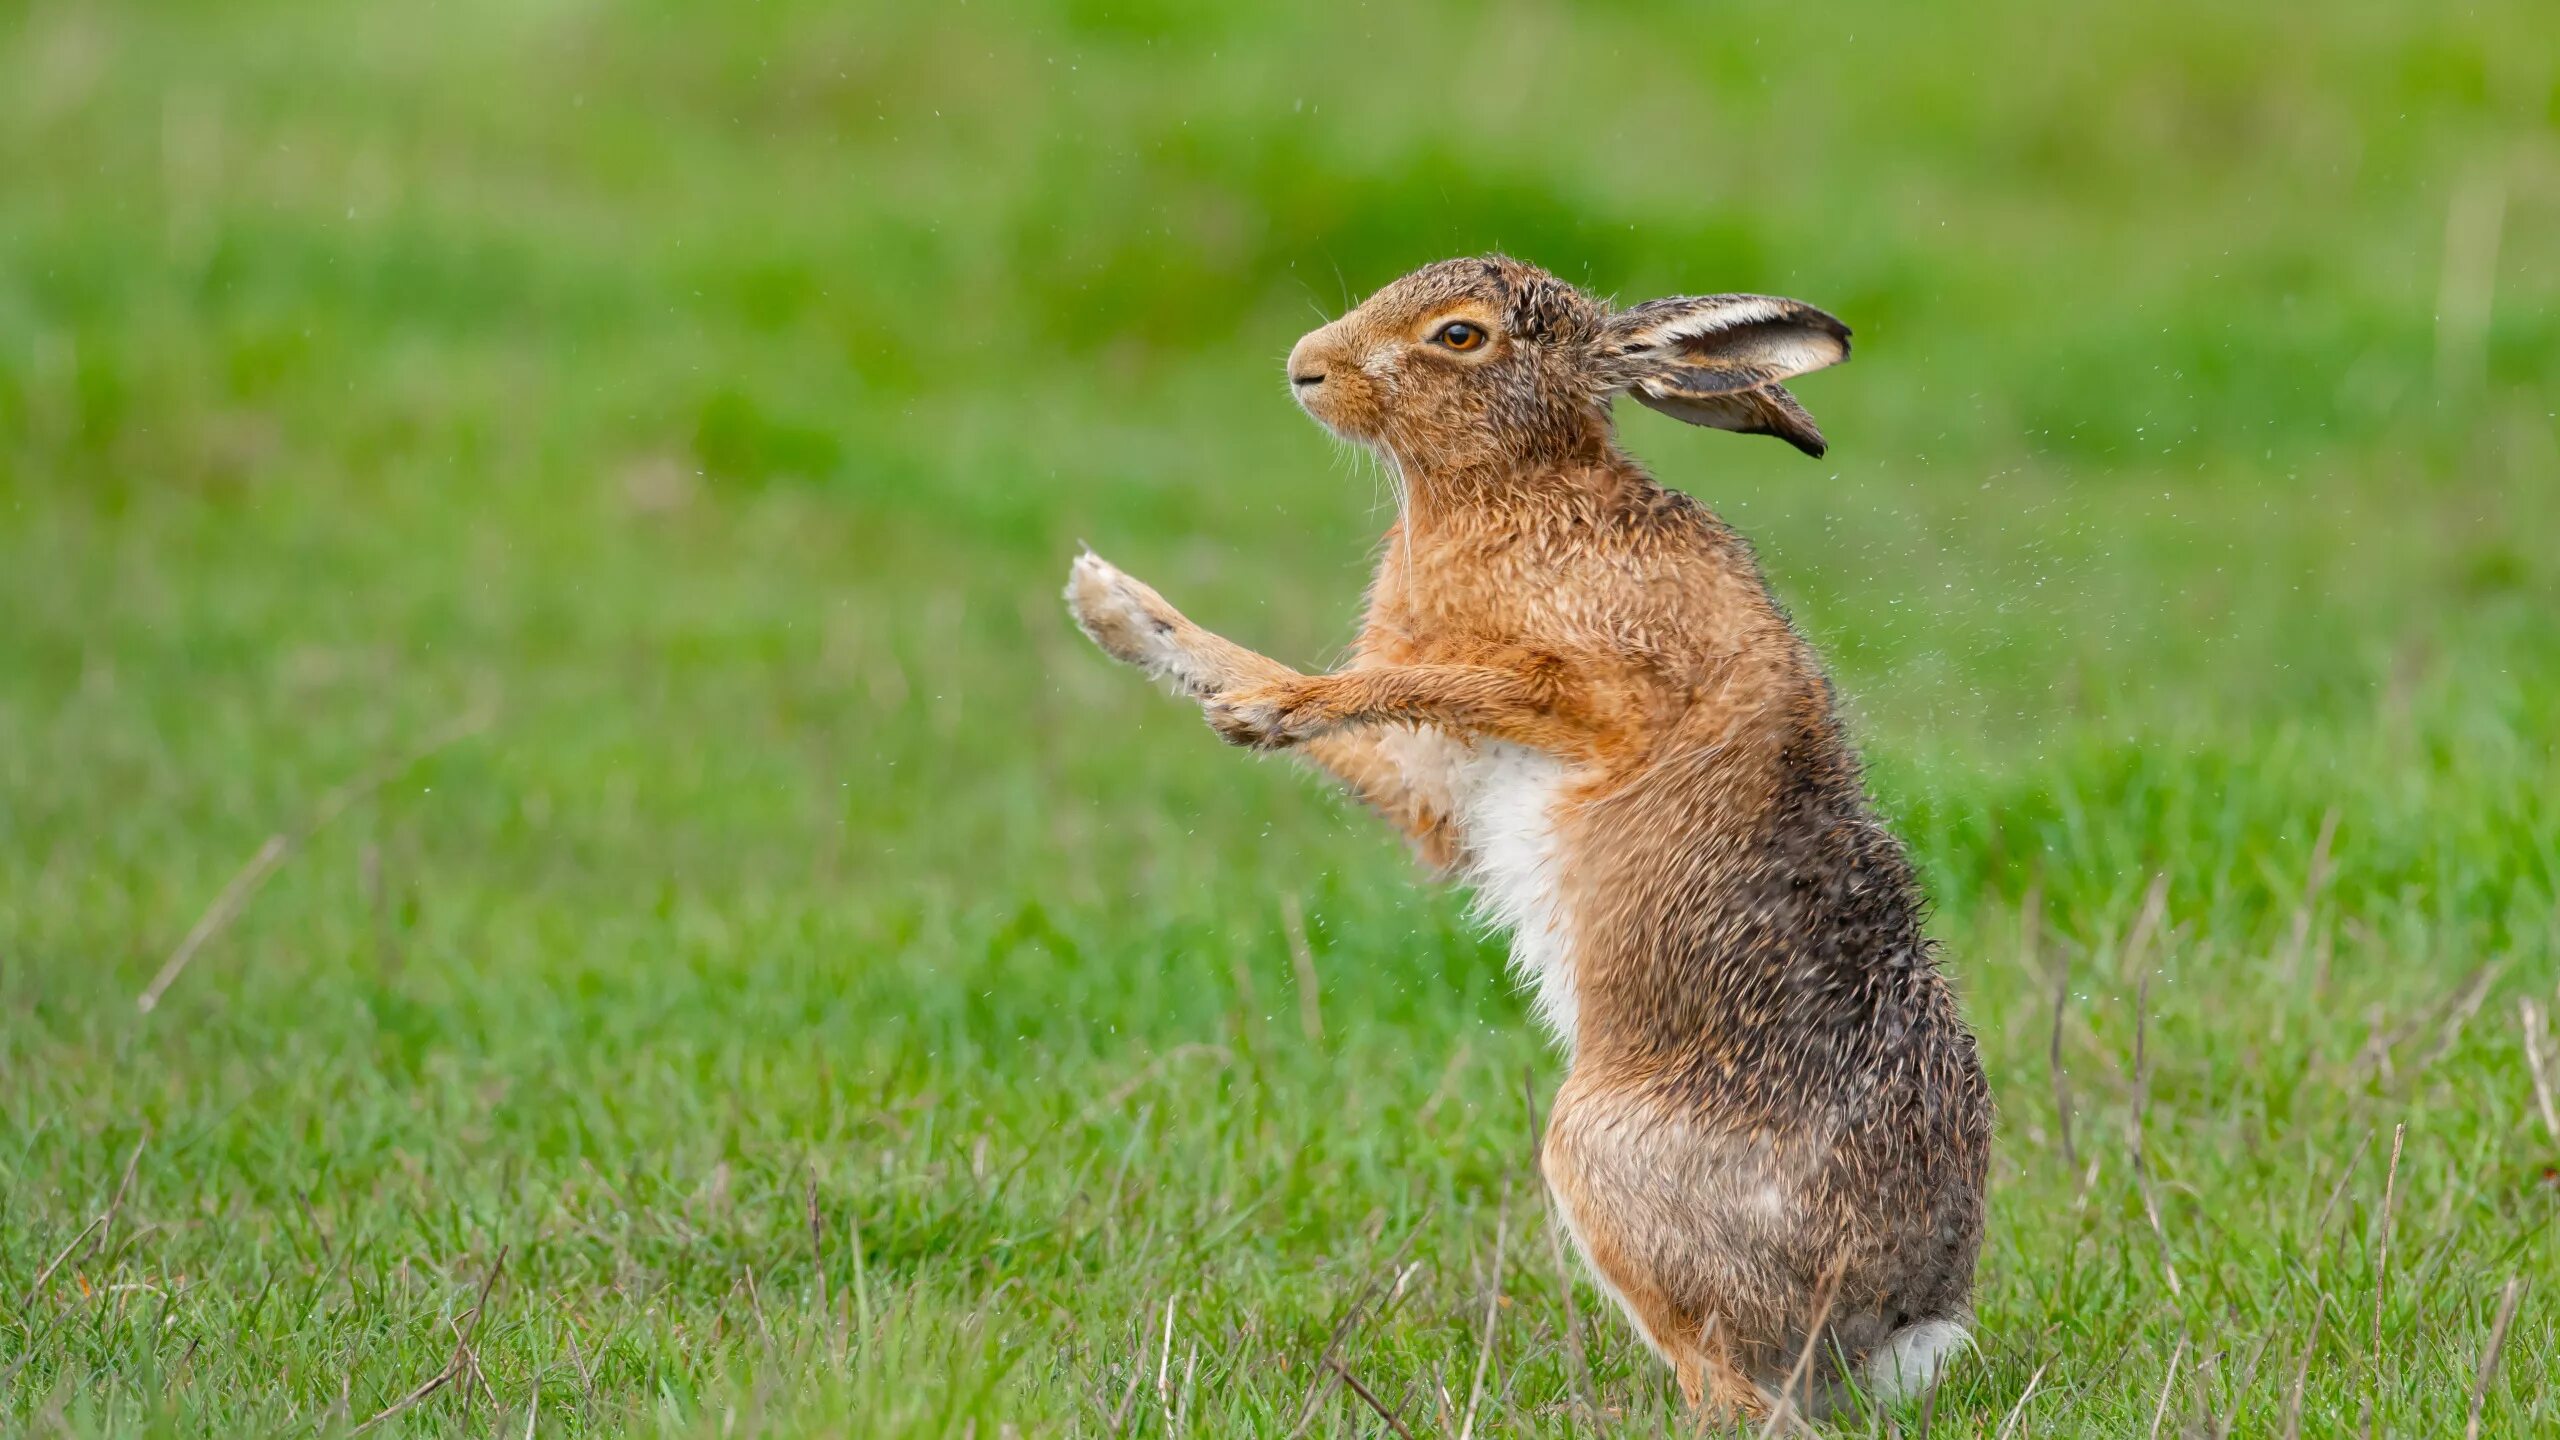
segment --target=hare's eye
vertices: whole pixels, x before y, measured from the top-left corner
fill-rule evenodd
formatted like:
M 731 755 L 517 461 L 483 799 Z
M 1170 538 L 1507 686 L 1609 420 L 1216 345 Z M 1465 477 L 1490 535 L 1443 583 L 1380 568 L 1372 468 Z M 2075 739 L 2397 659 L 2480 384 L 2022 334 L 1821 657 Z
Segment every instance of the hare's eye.
M 1485 330 L 1469 322 L 1453 321 L 1441 327 L 1433 337 L 1435 342 L 1455 351 L 1469 351 L 1481 347 L 1487 339 Z

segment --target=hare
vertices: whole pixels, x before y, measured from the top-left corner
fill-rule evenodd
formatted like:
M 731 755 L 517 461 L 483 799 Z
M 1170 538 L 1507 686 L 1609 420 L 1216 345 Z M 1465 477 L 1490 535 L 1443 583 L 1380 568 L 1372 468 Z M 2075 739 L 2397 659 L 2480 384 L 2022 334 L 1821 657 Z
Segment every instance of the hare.
M 1402 482 L 1357 641 L 1342 669 L 1307 675 L 1196 626 L 1151 589 L 1088 552 L 1074 562 L 1067 598 L 1077 622 L 1102 649 L 1198 700 L 1219 736 L 1257 751 L 1290 751 L 1332 774 L 1476 891 L 1483 912 L 1514 933 L 1513 962 L 1570 1063 L 1541 1145 L 1542 1173 L 1587 1266 L 1673 1373 L 1688 1404 L 1733 1418 L 1836 1406 L 1852 1384 L 1886 1402 L 1922 1394 L 1967 1343 L 1993 1112 L 1975 1046 L 1923 929 L 1925 903 L 1900 843 L 1878 822 L 1816 657 L 1771 596 L 1748 544 L 1695 500 L 1660 485 L 1616 444 L 1610 405 L 1619 392 L 1690 422 L 1825 449 L 1815 423 L 1778 382 L 1846 359 L 1849 330 L 1800 301 L 1745 295 L 1670 298 L 1617 310 L 1527 263 L 1491 257 L 1440 262 L 1404 277 L 1297 343 L 1286 364 L 1293 395 L 1325 427 L 1379 452 Z

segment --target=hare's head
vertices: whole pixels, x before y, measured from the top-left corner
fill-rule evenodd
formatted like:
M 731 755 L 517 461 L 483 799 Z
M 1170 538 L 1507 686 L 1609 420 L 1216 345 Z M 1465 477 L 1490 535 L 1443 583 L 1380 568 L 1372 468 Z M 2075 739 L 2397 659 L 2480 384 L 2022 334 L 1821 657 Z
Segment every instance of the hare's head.
M 1811 419 L 1777 382 L 1846 359 L 1849 330 L 1833 317 L 1802 302 L 1752 295 L 1671 298 L 1617 311 L 1534 266 L 1500 256 L 1439 262 L 1392 282 L 1353 311 L 1304 337 L 1289 355 L 1288 374 L 1299 404 L 1337 434 L 1382 448 L 1408 466 L 1511 464 L 1570 458 L 1608 444 L 1611 399 L 1621 391 L 1692 424 L 1779 436 L 1812 455 L 1825 446 Z

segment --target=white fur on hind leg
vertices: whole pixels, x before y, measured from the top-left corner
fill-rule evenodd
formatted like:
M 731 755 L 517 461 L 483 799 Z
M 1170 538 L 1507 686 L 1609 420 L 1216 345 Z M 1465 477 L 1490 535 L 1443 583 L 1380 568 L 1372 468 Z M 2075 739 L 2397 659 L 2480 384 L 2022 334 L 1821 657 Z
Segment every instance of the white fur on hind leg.
M 1898 1330 L 1870 1355 L 1861 1378 L 1867 1394 L 1879 1403 L 1892 1404 L 1921 1397 L 1933 1388 L 1958 1354 L 1974 1346 L 1967 1329 L 1955 1321 L 1941 1319 L 1915 1323 Z

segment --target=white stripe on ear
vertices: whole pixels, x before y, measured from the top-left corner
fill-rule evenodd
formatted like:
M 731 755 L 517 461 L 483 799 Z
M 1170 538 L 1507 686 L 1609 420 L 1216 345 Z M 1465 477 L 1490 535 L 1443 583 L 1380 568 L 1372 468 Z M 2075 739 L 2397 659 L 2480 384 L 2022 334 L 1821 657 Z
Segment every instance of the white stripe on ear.
M 1823 454 L 1824 442 L 1811 419 L 1778 382 L 1846 360 L 1850 330 L 1833 316 L 1805 303 L 1780 297 L 1738 294 L 1651 300 L 1610 317 L 1604 328 L 1596 356 L 1600 378 L 1607 391 L 1629 391 L 1649 406 L 1695 424 L 1750 433 L 1776 434 L 1810 454 Z
M 1691 338 L 1700 338 L 1741 326 L 1790 318 L 1790 307 L 1805 308 L 1773 297 L 1738 295 L 1706 298 L 1692 305 L 1682 305 L 1666 318 L 1631 337 L 1639 345 L 1658 345 Z

